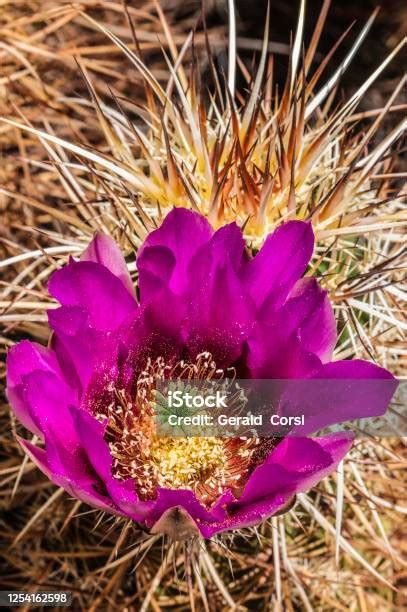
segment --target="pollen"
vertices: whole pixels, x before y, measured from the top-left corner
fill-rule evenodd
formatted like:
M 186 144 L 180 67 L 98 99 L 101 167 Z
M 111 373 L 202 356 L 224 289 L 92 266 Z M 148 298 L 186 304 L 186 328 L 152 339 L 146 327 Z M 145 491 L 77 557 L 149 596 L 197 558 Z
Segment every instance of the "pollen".
M 156 438 L 151 445 L 151 459 L 157 468 L 159 486 L 175 488 L 193 488 L 197 482 L 221 482 L 227 466 L 228 459 L 223 440 L 213 437 L 190 437 L 186 438 Z

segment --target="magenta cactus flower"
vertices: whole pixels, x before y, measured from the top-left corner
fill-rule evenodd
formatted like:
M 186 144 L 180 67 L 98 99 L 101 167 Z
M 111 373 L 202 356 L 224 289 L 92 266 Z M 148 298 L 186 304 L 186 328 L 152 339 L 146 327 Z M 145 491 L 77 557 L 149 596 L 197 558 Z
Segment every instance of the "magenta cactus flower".
M 121 252 L 111 238 L 97 234 L 79 261 L 72 260 L 50 277 L 49 292 L 62 306 L 48 313 L 52 334 L 49 348 L 23 340 L 9 351 L 7 363 L 7 394 L 18 420 L 45 442 L 41 448 L 21 438 L 22 447 L 45 474 L 74 497 L 104 511 L 128 517 L 155 533 L 164 532 L 181 539 L 200 534 L 207 538 L 219 532 L 253 525 L 285 508 L 296 493 L 312 487 L 335 468 L 352 445 L 351 433 L 339 433 L 317 438 L 287 437 L 278 441 L 211 437 L 159 438 L 155 432 L 149 395 L 156 381 L 190 367 L 203 379 L 213 371 L 234 371 L 238 378 L 392 379 L 392 375 L 380 367 L 361 360 L 331 362 L 332 352 L 337 339 L 335 322 L 329 299 L 314 278 L 302 278 L 313 251 L 314 239 L 311 224 L 293 220 L 280 226 L 253 258 L 247 252 L 240 228 L 233 223 L 214 231 L 204 216 L 177 208 L 167 215 L 160 228 L 150 234 L 137 254 L 138 290 L 134 287 Z M 389 397 L 359 398 L 357 415 L 351 397 L 340 398 L 348 419 L 384 413 Z M 332 411 L 323 418 L 323 426 L 342 420 Z

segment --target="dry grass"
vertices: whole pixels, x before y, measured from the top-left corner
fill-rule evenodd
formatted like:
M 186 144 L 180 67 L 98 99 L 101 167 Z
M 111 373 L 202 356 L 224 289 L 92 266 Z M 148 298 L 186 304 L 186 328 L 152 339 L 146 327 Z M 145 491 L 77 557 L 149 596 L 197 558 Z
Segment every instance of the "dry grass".
M 23 336 L 47 343 L 46 309 L 52 306 L 45 285 L 52 270 L 64 263 L 68 254 L 80 253 L 96 229 L 111 233 L 129 255 L 171 204 L 199 207 L 218 225 L 236 216 L 255 247 L 282 217 L 312 218 L 319 239 L 313 269 L 332 294 L 342 332 L 335 356 L 373 358 L 405 377 L 406 363 L 403 278 L 405 213 L 401 159 L 403 114 L 406 102 L 402 87 L 376 112 L 361 115 L 353 103 L 342 115 L 327 90 L 316 117 L 305 118 L 305 108 L 315 99 L 305 83 L 299 51 L 297 71 L 288 72 L 288 92 L 268 107 L 270 87 L 260 87 L 261 97 L 242 94 L 235 109 L 227 99 L 199 97 L 198 71 L 193 82 L 188 71 L 171 74 L 160 50 L 162 44 L 174 63 L 196 17 L 176 20 L 176 2 L 165 12 L 173 37 L 166 36 L 153 0 L 128 9 L 137 33 L 135 40 L 120 2 L 2 2 L 0 115 L 15 123 L 0 123 L 0 141 L 4 162 L 0 169 L 2 277 L 0 291 L 3 350 Z M 12 422 L 7 405 L 3 405 L 0 423 L 2 537 L 0 574 L 3 588 L 68 588 L 75 596 L 75 609 L 92 610 L 230 609 L 343 610 L 398 610 L 404 605 L 401 592 L 406 579 L 402 533 L 406 510 L 404 440 L 359 441 L 340 471 L 298 502 L 288 515 L 272 519 L 259 527 L 199 545 L 199 550 L 151 540 L 133 524 L 117 523 L 70 498 L 47 481 L 21 453 L 13 435 L 21 426 Z M 195 37 L 196 57 L 210 74 L 212 64 L 205 54 L 205 33 L 201 24 Z M 161 124 L 158 82 L 165 90 L 169 78 L 174 84 L 165 112 L 175 114 Z M 208 32 L 216 63 L 217 46 L 226 51 L 218 25 Z M 276 126 L 262 142 L 256 136 L 258 127 L 265 130 L 274 108 Z M 395 131 L 382 134 L 382 119 L 394 116 Z M 183 64 L 188 67 L 192 45 L 187 45 Z M 272 65 L 265 57 L 264 83 Z M 148 72 L 140 65 L 138 43 Z M 223 152 L 214 152 L 218 142 L 223 141 Z M 319 144 L 321 148 L 314 160 L 309 158 Z M 71 151 L 66 143 L 75 143 L 80 149 Z M 328 75 L 315 90 L 323 91 Z M 217 164 L 224 174 L 214 174 Z

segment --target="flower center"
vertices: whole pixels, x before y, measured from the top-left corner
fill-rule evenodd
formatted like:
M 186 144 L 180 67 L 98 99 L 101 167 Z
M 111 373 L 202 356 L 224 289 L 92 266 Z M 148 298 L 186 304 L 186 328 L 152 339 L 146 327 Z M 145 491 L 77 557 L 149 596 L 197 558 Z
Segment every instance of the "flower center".
M 188 489 L 193 491 L 205 506 L 209 507 L 227 489 L 239 494 L 253 466 L 253 459 L 261 444 L 257 438 L 222 438 L 213 436 L 165 437 L 157 435 L 154 405 L 154 395 L 157 382 L 164 380 L 215 380 L 230 376 L 233 370 L 226 372 L 218 370 L 210 354 L 202 353 L 193 364 L 182 361 L 175 364 L 167 364 L 160 358 L 153 362 L 149 361 L 137 381 L 136 398 L 131 398 L 122 390 L 115 392 L 116 398 L 99 417 L 108 418 L 105 438 L 108 443 L 113 460 L 112 473 L 114 477 L 121 480 L 132 478 L 140 499 L 147 500 L 156 498 L 157 488 Z
M 175 488 L 193 488 L 198 481 L 204 483 L 209 487 L 215 487 L 217 482 L 221 482 L 227 467 L 227 457 L 222 439 L 211 437 L 200 438 L 194 437 L 187 438 L 161 438 L 153 439 L 151 446 L 151 460 L 157 467 L 157 478 L 159 486 Z

